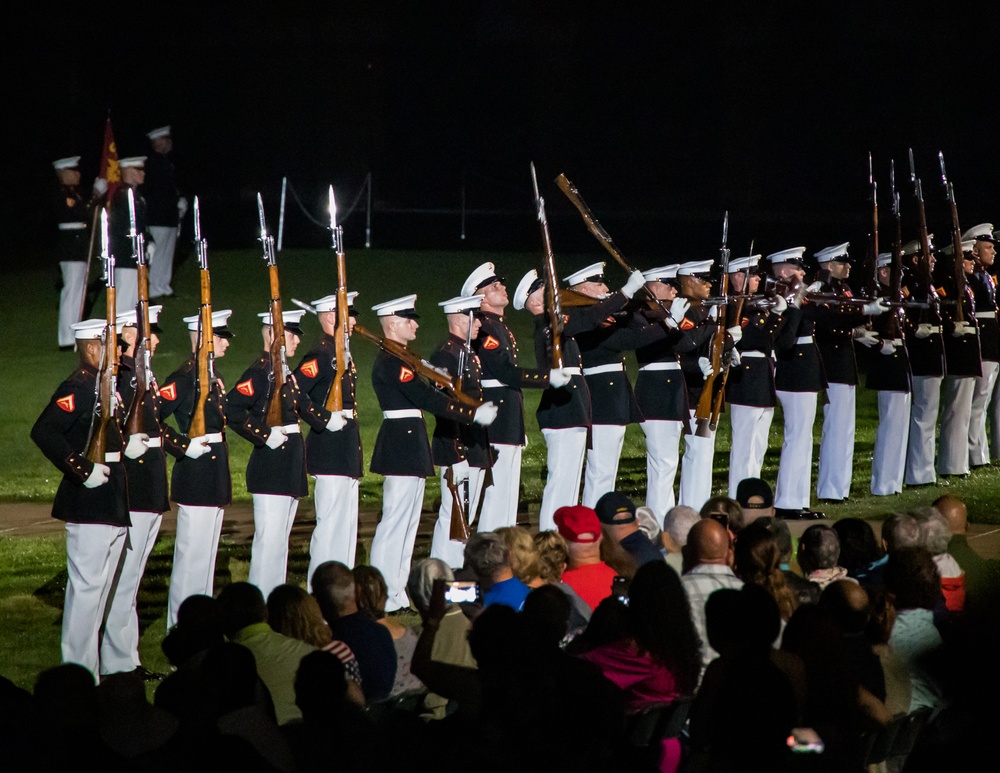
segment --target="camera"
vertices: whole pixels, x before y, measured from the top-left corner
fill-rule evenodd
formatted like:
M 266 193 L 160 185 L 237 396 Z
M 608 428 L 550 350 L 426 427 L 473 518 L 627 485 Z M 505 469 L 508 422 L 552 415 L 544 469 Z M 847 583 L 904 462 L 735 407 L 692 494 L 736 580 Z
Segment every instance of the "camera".
M 445 600 L 451 603 L 474 603 L 478 597 L 478 586 L 476 582 L 456 581 L 445 583 Z

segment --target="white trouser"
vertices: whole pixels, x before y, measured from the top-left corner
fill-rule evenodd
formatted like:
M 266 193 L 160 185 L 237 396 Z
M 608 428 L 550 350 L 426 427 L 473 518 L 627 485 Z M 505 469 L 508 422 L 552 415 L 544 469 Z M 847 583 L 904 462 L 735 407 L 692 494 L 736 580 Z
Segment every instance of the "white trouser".
M 902 492 L 911 406 L 911 396 L 909 392 L 878 391 L 879 422 L 876 432 L 873 459 L 871 493 L 877 496 L 887 496 Z
M 499 454 L 493 465 L 493 485 L 484 490 L 483 503 L 478 531 L 485 532 L 504 526 L 512 526 L 516 524 L 519 499 L 519 494 L 521 459 L 523 446 L 499 444 L 491 446 Z
M 254 535 L 252 546 L 248 581 L 259 588 L 266 600 L 272 590 L 286 581 L 290 534 L 299 502 L 295 497 L 284 495 L 252 494 L 254 511 Z
M 541 430 L 547 447 L 547 477 L 542 496 L 539 519 L 539 531 L 555 530 L 554 514 L 557 509 L 564 506 L 572 506 L 579 503 L 581 479 L 586 452 L 587 436 L 587 428 L 583 427 Z
M 975 377 L 964 377 L 946 376 L 943 381 L 941 392 L 941 406 L 940 429 L 936 467 L 938 473 L 942 475 L 963 475 L 969 473 L 969 436 L 973 394 L 975 389 Z
M 696 426 L 695 411 L 691 410 L 689 424 L 691 432 L 684 436 L 685 448 L 682 458 L 679 491 L 679 504 L 699 510 L 711 496 L 714 452 L 715 448 L 715 431 L 710 431 L 710 437 L 698 437 L 695 433 Z
M 139 588 L 146 564 L 153 548 L 159 531 L 162 515 L 158 513 L 139 511 L 130 511 L 131 522 L 125 547 L 110 594 L 105 616 L 105 629 L 100 648 L 100 669 L 102 675 L 131 671 L 141 664 L 138 650 L 140 637 L 137 603 Z
M 813 429 L 817 405 L 817 394 L 813 392 L 792 392 L 778 390 L 776 394 L 783 411 L 783 438 L 776 484 L 774 507 L 780 509 L 800 510 L 810 506 L 812 456 L 813 452 Z
M 189 597 L 195 595 L 213 596 L 215 567 L 224 514 L 224 508 L 212 506 L 199 506 L 178 504 L 177 525 L 167 607 L 167 630 L 177 623 L 179 607 Z
M 75 334 L 70 325 L 80 320 L 85 290 L 85 281 L 87 266 L 86 261 L 60 261 L 60 266 L 63 284 L 60 294 L 58 330 L 58 343 L 59 347 L 68 346 L 73 346 L 75 342 Z
M 988 464 L 990 460 L 990 452 L 987 431 L 987 411 L 1000 370 L 1000 363 L 991 361 L 982 361 L 982 376 L 974 380 L 974 388 L 971 409 L 969 432 L 969 449 L 970 465 L 977 466 Z
M 134 310 L 138 301 L 138 273 L 136 268 L 115 268 L 114 272 L 116 289 L 116 314 L 122 314 Z
M 769 432 L 774 413 L 774 408 L 729 404 L 729 414 L 731 429 L 731 447 L 729 465 L 729 481 L 728 496 L 735 499 L 738 483 L 747 478 L 760 478 L 764 457 L 768 447 Z
M 409 605 L 406 589 L 413 549 L 419 523 L 425 485 L 425 478 L 412 476 L 386 476 L 383 485 L 383 499 L 381 519 L 377 526 L 371 547 L 370 564 L 381 571 L 387 586 L 386 612 L 391 612 Z
M 451 540 L 451 519 L 452 495 L 444 478 L 447 466 L 440 468 L 439 473 L 441 500 L 437 521 L 433 532 L 430 557 L 442 560 L 455 570 L 463 567 L 465 543 L 457 540 Z M 468 486 L 468 510 L 466 516 L 469 527 L 473 524 L 484 480 L 485 469 L 472 467 L 469 471 Z M 461 482 L 457 484 L 459 493 L 464 497 L 465 483 Z
M 829 383 L 827 390 L 828 402 L 823 409 L 824 416 L 819 455 L 817 483 L 817 495 L 819 499 L 843 500 L 849 497 L 853 471 L 853 456 L 855 432 L 855 386 L 836 383 Z
M 329 475 L 316 475 L 315 479 L 314 500 L 316 523 L 310 542 L 310 556 L 307 579 L 307 588 L 311 591 L 311 579 L 316 567 L 327 561 L 338 561 L 353 569 L 355 563 L 358 526 L 359 500 L 359 480 L 349 476 Z
M 99 639 L 107 601 L 119 560 L 126 541 L 127 527 L 113 525 L 66 523 L 66 544 L 68 577 L 64 603 L 61 642 L 62 662 L 82 665 L 98 677 L 99 673 Z
M 625 425 L 614 425 L 594 424 L 591 428 L 591 448 L 587 450 L 582 503 L 586 507 L 593 508 L 598 500 L 604 494 L 615 490 L 618 466 L 626 430 Z
M 640 423 L 646 439 L 646 458 L 647 480 L 646 506 L 652 510 L 661 528 L 666 513 L 676 505 L 674 484 L 679 462 L 679 443 L 684 423 L 678 421 L 650 420 Z
M 153 240 L 153 252 L 149 262 L 149 294 L 151 298 L 172 294 L 171 284 L 174 258 L 177 236 L 177 227 L 148 226 L 148 230 Z
M 935 463 L 935 442 L 943 377 L 939 376 L 912 376 L 912 394 L 904 480 L 907 485 L 920 485 L 936 482 Z
M 994 383 L 992 395 L 987 406 L 989 442 L 993 458 L 1000 458 L 1000 376 Z

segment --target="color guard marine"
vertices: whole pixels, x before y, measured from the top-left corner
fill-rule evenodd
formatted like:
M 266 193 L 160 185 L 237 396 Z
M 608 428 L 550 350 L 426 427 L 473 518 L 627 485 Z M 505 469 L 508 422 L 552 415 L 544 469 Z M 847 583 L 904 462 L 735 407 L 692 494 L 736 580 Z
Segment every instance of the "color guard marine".
M 68 351 L 73 348 L 75 342 L 72 324 L 80 320 L 84 308 L 87 279 L 89 234 L 90 230 L 90 207 L 80 192 L 80 172 L 78 167 L 80 155 L 55 160 L 53 164 L 58 183 L 53 196 L 53 206 L 57 228 L 56 254 L 61 275 L 61 285 L 59 306 L 58 343 L 60 350 Z
M 996 254 L 996 241 L 994 237 L 992 224 L 984 223 L 973 227 L 966 231 L 962 238 L 974 240 L 971 252 L 975 261 L 975 267 L 968 279 L 969 287 L 973 294 L 975 315 L 978 326 L 982 368 L 982 375 L 976 378 L 971 408 L 969 435 L 969 462 L 972 469 L 989 464 L 991 460 L 987 428 L 987 416 L 989 405 L 994 395 L 1000 369 L 1000 326 L 997 319 L 996 285 L 992 275 Z

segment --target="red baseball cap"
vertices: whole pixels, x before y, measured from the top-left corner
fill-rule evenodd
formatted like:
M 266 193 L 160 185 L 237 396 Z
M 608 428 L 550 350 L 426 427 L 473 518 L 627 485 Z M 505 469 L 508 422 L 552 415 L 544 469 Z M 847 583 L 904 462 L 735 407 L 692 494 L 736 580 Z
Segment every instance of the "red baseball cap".
M 553 517 L 559 532 L 567 541 L 579 543 L 593 543 L 599 540 L 601 533 L 601 524 L 596 513 L 593 509 L 581 505 L 560 507 L 555 512 Z

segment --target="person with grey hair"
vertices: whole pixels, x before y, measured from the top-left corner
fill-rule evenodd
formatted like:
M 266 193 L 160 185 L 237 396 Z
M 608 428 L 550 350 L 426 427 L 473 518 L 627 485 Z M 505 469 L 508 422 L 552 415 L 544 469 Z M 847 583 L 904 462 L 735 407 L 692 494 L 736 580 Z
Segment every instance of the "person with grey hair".
M 797 556 L 799 565 L 809 581 L 816 584 L 822 589 L 839 580 L 850 579 L 845 568 L 838 565 L 840 545 L 838 534 L 832 527 L 822 524 L 816 524 L 806 529 L 800 538 Z
M 465 566 L 474 573 L 480 588 L 480 595 L 484 608 L 498 603 L 507 605 L 520 612 L 530 588 L 515 576 L 511 567 L 509 552 L 506 541 L 498 534 L 491 532 L 477 533 L 470 538 L 465 549 Z
M 921 544 L 931 555 L 940 575 L 942 595 L 949 612 L 961 612 L 965 605 L 965 573 L 957 561 L 948 551 L 951 535 L 951 527 L 946 517 L 935 506 L 926 506 L 913 511 L 919 527 L 921 538 Z
M 693 508 L 685 505 L 679 505 L 670 509 L 664 517 L 663 528 L 661 538 L 666 554 L 666 562 L 680 575 L 683 571 L 683 559 L 682 550 L 687 543 L 689 531 L 701 518 L 700 513 Z
M 883 521 L 881 532 L 883 546 L 887 554 L 902 548 L 918 547 L 921 543 L 920 531 L 918 523 L 912 515 L 905 513 L 894 513 L 887 516 Z

